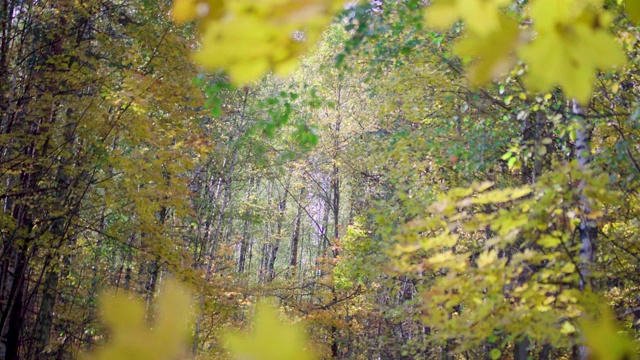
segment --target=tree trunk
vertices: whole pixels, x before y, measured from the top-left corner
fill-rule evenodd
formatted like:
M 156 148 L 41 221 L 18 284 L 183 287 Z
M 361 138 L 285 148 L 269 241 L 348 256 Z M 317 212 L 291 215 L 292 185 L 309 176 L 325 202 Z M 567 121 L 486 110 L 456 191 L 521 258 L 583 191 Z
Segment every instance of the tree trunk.
M 18 254 L 15 279 L 12 288 L 12 293 L 15 294 L 7 309 L 9 315 L 8 322 L 8 328 L 6 338 L 6 349 L 5 360 L 15 360 L 19 359 L 20 338 L 21 336 L 23 320 L 23 299 L 25 279 L 26 267 L 27 260 L 21 250 Z
M 40 311 L 37 319 L 35 331 L 35 355 L 37 359 L 44 359 L 49 351 L 48 347 L 53 318 L 53 312 L 56 301 L 59 276 L 58 271 L 54 268 L 47 273 L 44 284 L 42 299 L 40 307 Z
M 282 225 L 284 218 L 286 208 L 289 185 L 290 185 L 288 180 L 284 188 L 282 194 L 278 199 L 278 208 L 276 224 L 276 232 L 275 236 L 273 240 L 269 239 L 271 245 L 268 259 L 267 270 L 267 281 L 270 282 L 275 278 L 275 263 L 277 256 L 282 235 Z
M 585 216 L 591 213 L 591 205 L 590 201 L 584 193 L 584 189 L 586 185 L 585 179 L 581 179 L 578 190 L 579 190 L 583 216 L 582 215 L 579 228 L 580 238 L 580 267 L 580 290 L 583 291 L 588 287 L 592 287 L 593 285 L 590 273 L 590 268 L 594 260 L 597 238 L 597 228 L 595 220 L 589 219 Z M 591 161 L 590 136 L 590 132 L 585 121 L 586 113 L 583 107 L 574 99 L 572 108 L 573 112 L 578 118 L 578 126 L 576 130 L 576 155 L 578 162 L 578 167 L 585 172 L 588 171 Z
M 298 209 L 296 215 L 294 227 L 293 232 L 291 238 L 290 248 L 289 269 L 288 276 L 295 277 L 298 260 L 298 252 L 300 237 L 301 220 L 302 212 L 302 198 L 305 192 L 305 188 L 302 188 L 298 200 Z
M 245 204 L 250 208 L 245 211 L 244 215 L 245 219 L 244 220 L 242 237 L 239 250 L 238 269 L 237 268 L 238 273 L 243 273 L 245 269 L 246 258 L 247 256 L 247 251 L 249 247 L 250 235 L 251 222 L 251 218 L 253 214 L 253 207 L 249 203 L 252 187 L 253 179 L 252 177 L 249 181 L 245 198 Z
M 579 228 L 580 248 L 579 259 L 580 291 L 584 291 L 589 288 L 593 289 L 594 285 L 593 280 L 590 275 L 591 271 L 591 267 L 595 259 L 595 253 L 597 237 L 597 226 L 595 220 L 587 218 L 591 211 L 591 205 L 590 200 L 583 191 L 586 185 L 586 180 L 582 179 L 578 186 L 582 210 Z M 574 99 L 572 103 L 572 111 L 578 118 L 578 126 L 576 130 L 576 155 L 578 162 L 578 166 L 583 172 L 587 172 L 592 159 L 590 145 L 590 130 L 587 126 L 586 121 L 586 110 Z M 575 351 L 575 357 L 580 360 L 585 360 L 589 358 L 589 349 L 584 345 L 579 345 Z
M 529 346 L 531 345 L 530 340 L 526 337 L 520 341 L 516 341 L 514 345 L 514 360 L 527 360 L 529 357 Z

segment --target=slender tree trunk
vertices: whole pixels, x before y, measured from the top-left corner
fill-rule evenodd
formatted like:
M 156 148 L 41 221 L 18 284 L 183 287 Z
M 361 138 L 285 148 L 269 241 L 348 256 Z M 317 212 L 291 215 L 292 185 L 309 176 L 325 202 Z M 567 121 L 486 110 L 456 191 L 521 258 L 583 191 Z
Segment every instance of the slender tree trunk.
M 580 290 L 583 291 L 588 287 L 593 287 L 592 279 L 590 275 L 590 269 L 595 258 L 595 253 L 597 238 L 597 228 L 595 220 L 589 219 L 586 216 L 591 213 L 591 203 L 584 191 L 586 184 L 585 179 L 582 179 L 579 185 L 580 198 L 582 209 L 582 215 L 579 228 L 580 238 Z M 590 131 L 585 121 L 586 113 L 583 107 L 574 99 L 572 108 L 573 112 L 578 118 L 578 126 L 576 130 L 576 155 L 578 162 L 578 167 L 584 171 L 588 171 L 592 158 L 590 144 Z
M 533 167 L 523 166 L 522 177 L 523 184 L 534 184 L 542 173 L 544 159 L 544 155 L 540 155 L 539 146 L 546 146 L 541 143 L 542 131 L 546 121 L 545 114 L 541 111 L 537 111 L 534 116 L 527 117 L 522 134 L 523 140 L 528 141 L 533 144 Z M 531 344 L 529 338 L 525 336 L 524 338 L 515 341 L 513 352 L 514 360 L 527 360 L 529 352 L 528 350 Z M 526 279 L 518 279 L 520 284 Z
M 20 359 L 20 341 L 23 323 L 23 303 L 24 287 L 25 281 L 23 276 L 19 280 L 15 281 L 16 288 L 16 293 L 10 313 L 8 327 L 6 342 L 6 349 L 5 360 L 16 360 Z M 20 269 L 24 272 L 24 265 Z
M 157 290 L 160 274 L 161 273 L 160 258 L 158 255 L 156 258 L 149 263 L 150 275 L 150 279 L 149 284 L 147 290 L 147 299 L 146 303 L 147 309 L 147 322 L 152 323 L 154 319 L 154 310 L 155 297 Z M 168 209 L 164 206 L 162 206 L 159 215 L 159 220 L 158 222 L 161 226 L 165 224 L 168 213 Z
M 529 346 L 531 345 L 530 340 L 526 337 L 520 341 L 516 341 L 514 345 L 514 360 L 527 360 L 529 357 Z
M 6 349 L 5 360 L 10 360 L 19 359 L 20 341 L 23 325 L 24 288 L 26 283 L 27 267 L 29 260 L 27 253 L 26 245 L 23 245 L 15 251 L 16 255 L 14 276 L 9 296 L 10 302 L 7 303 L 2 320 L 3 325 L 8 320 L 8 327 L 6 335 Z
M 337 242 L 339 238 L 339 232 L 340 228 L 339 224 L 340 204 L 340 187 L 341 183 L 340 176 L 339 158 L 341 137 L 340 137 L 342 117 L 341 116 L 341 98 L 342 94 L 340 84 L 337 90 L 337 101 L 336 105 L 337 113 L 337 117 L 334 126 L 333 172 L 331 180 L 332 192 L 332 206 L 334 229 L 334 241 Z M 332 340 L 331 349 L 333 358 L 339 358 L 338 330 L 336 326 L 332 324 L 331 329 Z M 337 293 L 334 285 L 332 285 L 332 292 L 333 302 L 337 302 Z M 335 259 L 339 255 L 339 251 L 336 246 L 332 251 L 332 255 Z
M 298 260 L 298 251 L 300 239 L 301 220 L 302 214 L 302 198 L 305 192 L 305 188 L 303 187 L 300 192 L 298 200 L 298 209 L 296 215 L 293 232 L 291 238 L 290 247 L 289 270 L 288 275 L 291 277 L 295 277 Z
M 245 211 L 242 237 L 239 251 L 238 268 L 238 273 L 243 273 L 245 269 L 246 258 L 249 245 L 250 238 L 251 218 L 253 213 L 253 209 L 249 202 L 252 189 L 253 177 L 249 181 L 245 198 L 245 204 L 250 208 Z
M 542 360 L 548 360 L 550 359 L 551 347 L 549 344 L 545 344 L 540 352 L 539 359 Z
M 47 348 L 49 341 L 53 318 L 53 312 L 56 301 L 58 287 L 59 273 L 54 267 L 47 274 L 44 282 L 42 299 L 40 307 L 40 312 L 36 322 L 35 335 L 35 355 L 37 359 L 42 359 L 46 357 Z
M 589 288 L 593 289 L 594 285 L 591 275 L 591 268 L 595 259 L 595 255 L 597 240 L 597 226 L 595 220 L 586 217 L 591 213 L 591 202 L 584 192 L 586 184 L 586 180 L 582 179 L 578 186 L 582 210 L 579 228 L 580 242 L 579 265 L 580 283 L 579 287 L 581 292 Z M 592 158 L 590 144 L 590 130 L 586 123 L 586 110 L 574 99 L 572 103 L 572 109 L 573 113 L 578 119 L 578 125 L 576 131 L 576 155 L 578 162 L 578 166 L 584 173 L 588 172 Z M 576 350 L 576 358 L 580 360 L 585 360 L 589 358 L 589 349 L 584 345 L 580 345 Z
M 270 242 L 272 237 L 271 226 L 271 222 L 269 218 L 265 223 L 265 241 L 262 245 L 261 250 L 261 256 L 260 263 L 259 272 L 258 276 L 259 282 L 264 283 L 267 279 L 267 272 L 269 255 L 271 251 L 271 246 Z M 273 186 L 273 183 L 269 181 L 267 187 L 266 201 L 267 205 L 267 209 L 271 209 L 271 194 Z
M 282 235 L 282 226 L 286 209 L 287 199 L 289 188 L 290 183 L 288 180 L 285 186 L 281 195 L 278 199 L 278 209 L 276 223 L 276 233 L 274 239 L 269 239 L 270 245 L 270 252 L 268 253 L 267 274 L 267 281 L 270 282 L 275 278 L 275 264 L 277 256 Z

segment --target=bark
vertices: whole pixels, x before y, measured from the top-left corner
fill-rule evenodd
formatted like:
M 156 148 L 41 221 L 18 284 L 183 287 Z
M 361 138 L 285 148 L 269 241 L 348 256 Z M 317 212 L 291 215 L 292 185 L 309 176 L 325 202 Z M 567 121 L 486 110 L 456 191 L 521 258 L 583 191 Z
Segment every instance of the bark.
M 586 181 L 582 179 L 578 187 L 582 209 L 582 215 L 579 228 L 580 240 L 580 252 L 579 256 L 580 260 L 579 268 L 580 272 L 580 290 L 583 291 L 588 287 L 592 287 L 593 285 L 590 273 L 590 268 L 594 260 L 597 240 L 597 228 L 595 220 L 587 218 L 591 211 L 591 205 L 590 201 L 584 192 Z M 573 100 L 573 112 L 578 118 L 578 126 L 576 130 L 576 155 L 578 162 L 578 166 L 582 171 L 587 172 L 591 162 L 590 131 L 585 121 L 586 112 L 582 106 L 575 100 Z
M 150 276 L 148 284 L 146 288 L 147 292 L 146 307 L 147 322 L 151 324 L 154 320 L 155 308 L 154 310 L 155 302 L 155 296 L 157 291 L 160 275 L 161 274 L 160 257 L 156 255 L 156 258 L 149 262 L 147 266 L 148 271 Z M 168 209 L 164 206 L 162 206 L 159 215 L 159 220 L 158 222 L 161 226 L 165 224 L 168 214 Z
M 269 242 L 272 236 L 271 229 L 271 222 L 267 220 L 265 226 L 264 235 L 267 242 L 263 243 L 261 249 L 261 256 L 260 263 L 259 272 L 258 276 L 259 282 L 264 283 L 267 279 L 267 269 L 268 259 L 270 252 L 270 246 Z M 266 197 L 267 209 L 271 208 L 271 194 L 273 186 L 272 182 L 269 182 L 267 186 L 267 192 Z
M 549 360 L 550 358 L 551 351 L 551 347 L 549 344 L 545 344 L 542 349 L 540 353 L 539 358 L 541 360 Z
M 334 228 L 334 241 L 338 242 L 339 236 L 339 220 L 340 198 L 340 170 L 338 157 L 340 153 L 340 145 L 341 115 L 341 88 L 339 85 L 337 92 L 337 117 L 334 126 L 334 147 L 333 172 L 331 182 L 333 194 L 332 199 L 332 204 Z M 338 334 L 336 326 L 332 324 L 331 328 L 332 340 L 331 349 L 333 358 L 338 358 L 340 351 L 338 341 Z M 335 287 L 333 284 L 331 289 L 333 301 L 337 301 L 337 295 Z M 335 259 L 338 255 L 339 251 L 337 247 L 332 250 L 332 254 Z
M 597 237 L 597 226 L 595 220 L 587 218 L 591 211 L 591 207 L 590 200 L 583 191 L 587 183 L 583 177 L 578 186 L 582 213 L 579 227 L 580 249 L 579 257 L 580 291 L 584 291 L 588 288 L 593 288 L 593 283 L 590 270 L 595 258 L 595 252 Z M 587 126 L 586 121 L 586 111 L 574 98 L 572 106 L 573 113 L 578 119 L 578 126 L 576 130 L 576 154 L 579 169 L 583 171 L 587 177 L 592 158 L 590 144 L 590 130 Z M 586 346 L 582 345 L 574 349 L 575 358 L 581 360 L 585 360 L 589 358 L 589 350 Z
M 208 281 L 210 274 L 213 269 L 213 265 L 216 252 L 222 237 L 223 229 L 223 221 L 227 211 L 227 206 L 231 204 L 232 208 L 232 186 L 234 179 L 234 174 L 240 145 L 235 141 L 241 136 L 242 128 L 241 124 L 234 122 L 231 130 L 231 134 L 228 141 L 228 145 L 232 148 L 229 164 L 224 182 L 224 191 L 222 199 L 222 203 L 218 213 L 215 231 L 211 240 L 210 250 L 208 251 L 209 259 L 206 271 L 206 277 Z M 245 120 L 245 113 L 249 95 L 248 90 L 245 90 L 242 107 L 240 114 L 240 123 Z M 232 227 L 232 222 L 230 222 L 229 227 Z
M 531 343 L 529 339 L 525 337 L 525 338 L 521 340 L 516 342 L 514 346 L 514 360 L 527 360 L 529 357 L 529 347 Z
M 290 276 L 294 277 L 296 272 L 298 261 L 298 251 L 300 239 L 301 220 L 302 214 L 302 207 L 301 202 L 305 192 L 305 188 L 302 188 L 300 192 L 298 203 L 298 208 L 294 222 L 295 222 L 290 244 L 289 273 Z
M 253 209 L 249 203 L 252 187 L 253 179 L 250 179 L 245 198 L 245 204 L 250 208 L 244 212 L 244 216 L 243 229 L 241 242 L 239 251 L 238 268 L 238 273 L 243 273 L 245 269 L 247 251 L 249 247 L 250 235 L 251 222 L 251 218 L 253 214 Z
M 43 287 L 43 292 L 39 315 L 36 323 L 35 334 L 35 352 L 36 358 L 43 359 L 49 351 L 48 347 L 53 318 L 53 312 L 56 300 L 58 285 L 59 275 L 58 271 L 54 268 L 47 273 Z
M 19 280 L 15 281 L 16 289 L 16 295 L 13 302 L 13 306 L 11 308 L 6 339 L 6 349 L 5 360 L 16 360 L 20 359 L 20 341 L 23 323 L 23 304 L 24 286 L 25 282 L 23 276 Z
M 278 199 L 278 208 L 276 224 L 276 233 L 273 239 L 269 239 L 270 245 L 268 254 L 267 273 L 267 281 L 270 282 L 275 278 L 275 264 L 279 248 L 282 235 L 282 226 L 283 224 L 287 201 L 287 195 L 289 187 L 289 181 L 285 186 L 284 190 Z
M 541 141 L 543 134 L 542 130 L 545 125 L 546 119 L 542 111 L 535 112 L 535 119 L 532 115 L 528 117 L 522 134 L 524 141 L 533 144 L 533 167 L 523 166 L 522 177 L 523 184 L 534 184 L 542 172 L 545 155 L 540 155 L 538 151 L 540 146 L 544 146 Z M 513 352 L 514 360 L 526 360 L 528 357 L 528 349 L 531 344 L 529 338 L 525 337 L 523 339 L 515 341 Z M 516 279 L 519 285 L 526 281 L 528 276 Z

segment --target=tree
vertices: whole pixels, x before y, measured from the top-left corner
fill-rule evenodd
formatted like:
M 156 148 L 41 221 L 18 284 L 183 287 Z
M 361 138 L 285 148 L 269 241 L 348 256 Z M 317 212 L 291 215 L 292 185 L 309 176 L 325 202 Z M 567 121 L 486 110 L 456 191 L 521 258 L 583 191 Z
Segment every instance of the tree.
M 177 277 L 194 293 L 196 316 L 190 348 L 195 357 L 229 357 L 228 341 L 234 354 L 267 353 L 261 346 L 288 337 L 301 339 L 300 331 L 279 324 L 267 309 L 252 326 L 254 304 L 266 299 L 294 322 L 306 322 L 313 352 L 326 358 L 506 358 L 605 357 L 622 358 L 638 352 L 622 333 L 638 336 L 638 298 L 637 185 L 640 173 L 637 158 L 638 8 L 633 1 L 575 0 L 488 1 L 484 0 L 370 2 L 344 5 L 337 1 L 175 1 L 168 20 L 169 4 L 143 2 L 27 2 L 6 0 L 0 8 L 0 106 L 1 230 L 0 285 L 0 327 L 8 358 L 69 358 L 112 340 L 114 345 L 92 354 L 129 349 L 143 355 L 161 351 L 187 356 L 183 337 L 162 340 L 172 327 L 187 333 L 185 309 L 173 310 L 168 305 L 186 301 L 180 289 L 163 286 Z M 100 325 L 99 293 L 108 286 L 116 293 L 112 312 L 105 299 L 107 329 Z M 223 336 L 230 329 L 256 329 L 252 342 Z M 121 296 L 124 290 L 143 300 L 134 306 Z M 302 341 L 291 341 L 290 354 L 301 354 Z

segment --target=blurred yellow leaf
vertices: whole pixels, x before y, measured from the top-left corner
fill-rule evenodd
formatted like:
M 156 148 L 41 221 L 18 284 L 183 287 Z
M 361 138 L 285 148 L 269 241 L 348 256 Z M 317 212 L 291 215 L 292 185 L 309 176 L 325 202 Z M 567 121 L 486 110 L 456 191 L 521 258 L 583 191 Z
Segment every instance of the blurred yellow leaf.
M 636 0 L 626 0 L 625 3 L 625 11 L 631 20 L 638 24 L 640 23 L 640 1 Z
M 455 46 L 454 52 L 460 56 L 468 56 L 476 59 L 476 61 L 469 70 L 469 77 L 472 82 L 480 84 L 488 82 L 493 80 L 509 70 L 515 62 L 514 51 L 518 43 L 520 33 L 517 22 L 501 14 L 498 19 L 499 23 L 499 28 L 490 33 L 486 34 L 471 32 Z
M 222 16 L 224 9 L 224 4 L 223 0 L 175 0 L 173 6 L 171 15 L 176 22 L 181 23 L 191 21 L 197 18 L 208 19 L 216 19 Z
M 207 68 L 214 70 L 225 69 L 230 76 L 233 83 L 242 84 L 258 79 L 272 69 L 280 76 L 289 73 L 297 65 L 298 56 L 307 50 L 309 46 L 315 43 L 332 18 L 333 14 L 340 9 L 342 1 L 336 0 L 271 0 L 258 2 L 251 0 L 239 0 L 223 2 L 219 0 L 200 1 L 190 0 L 176 0 L 173 9 L 173 17 L 178 22 L 188 21 L 200 16 L 201 20 L 202 48 L 195 56 L 195 60 Z
M 464 20 L 470 30 L 484 36 L 500 28 L 500 16 L 499 7 L 510 4 L 511 0 L 435 0 L 430 7 L 427 8 L 426 21 L 427 26 L 440 29 L 444 29 L 450 26 L 459 19 Z
M 584 334 L 586 342 L 593 356 L 590 358 L 600 360 L 619 360 L 626 359 L 630 360 L 638 358 L 633 341 L 619 331 L 614 316 L 608 306 L 604 305 L 601 308 L 601 314 L 600 319 L 595 321 L 584 320 L 579 323 L 580 328 Z
M 253 324 L 253 330 L 249 336 L 243 335 L 238 333 L 227 336 L 227 343 L 234 359 L 253 360 L 298 360 L 315 359 L 315 357 L 306 347 L 307 342 L 303 327 L 298 325 L 288 324 L 279 320 L 277 310 L 265 303 L 260 303 L 257 308 Z
M 587 6 L 588 3 L 597 4 L 598 0 L 565 1 L 547 0 L 539 0 L 532 3 L 530 13 L 537 32 L 536 39 L 520 49 L 519 55 L 529 66 L 528 83 L 537 90 L 547 90 L 557 85 L 561 86 L 567 96 L 575 98 L 582 103 L 588 103 L 592 92 L 596 69 L 606 70 L 615 66 L 623 66 L 626 62 L 626 57 L 621 47 L 615 40 L 606 27 L 610 20 L 606 13 L 600 13 Z
M 562 325 L 560 331 L 561 333 L 566 335 L 569 334 L 574 333 L 576 330 L 574 326 L 568 321 L 565 321 Z
M 98 360 L 144 360 L 177 359 L 186 354 L 186 345 L 188 340 L 190 320 L 192 316 L 191 295 L 175 281 L 170 280 L 161 288 L 159 298 L 157 302 L 158 308 L 155 324 L 148 326 L 145 321 L 145 307 L 141 300 L 124 293 L 107 293 L 102 296 L 101 301 L 104 320 L 111 331 L 110 343 L 90 354 L 84 356 L 85 359 Z
M 540 245 L 545 248 L 552 248 L 557 246 L 561 243 L 561 239 L 558 238 L 550 235 L 544 234 L 542 235 L 541 235 L 537 242 Z
M 479 256 L 477 261 L 478 267 L 478 268 L 482 269 L 493 263 L 497 260 L 497 252 L 494 250 L 490 250 L 485 252 L 484 252 Z

